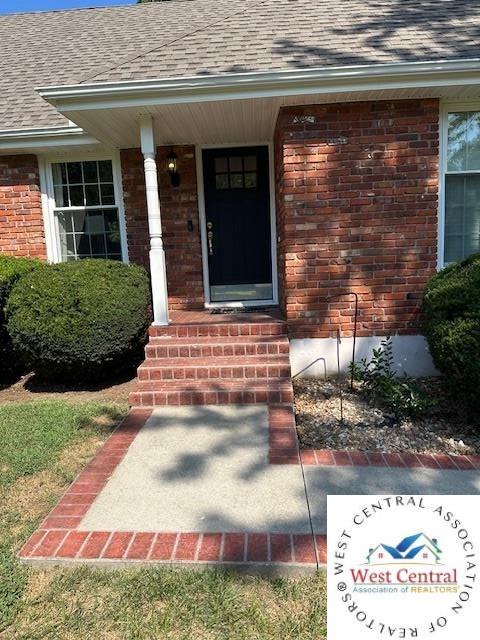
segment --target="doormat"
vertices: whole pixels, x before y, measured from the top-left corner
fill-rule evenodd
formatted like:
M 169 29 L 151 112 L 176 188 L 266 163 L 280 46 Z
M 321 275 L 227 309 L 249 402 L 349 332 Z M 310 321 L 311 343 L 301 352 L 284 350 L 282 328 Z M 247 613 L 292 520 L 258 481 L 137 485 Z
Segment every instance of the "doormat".
M 210 314 L 215 315 L 221 314 L 226 315 L 235 315 L 245 313 L 263 313 L 272 311 L 273 307 L 241 307 L 237 308 L 216 308 L 210 310 Z

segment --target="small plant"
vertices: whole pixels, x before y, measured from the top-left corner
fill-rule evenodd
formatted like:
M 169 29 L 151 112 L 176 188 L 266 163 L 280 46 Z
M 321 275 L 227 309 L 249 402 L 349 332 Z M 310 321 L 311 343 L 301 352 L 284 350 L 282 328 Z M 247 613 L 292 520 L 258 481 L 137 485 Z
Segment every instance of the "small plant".
M 380 402 L 390 410 L 398 417 L 407 416 L 416 417 L 425 413 L 437 403 L 411 378 L 405 374 L 402 378 L 396 376 L 393 370 L 393 347 L 391 338 L 387 337 L 381 343 L 380 347 L 372 350 L 373 356 L 368 362 L 365 357 L 357 364 L 351 364 L 350 368 L 356 380 L 362 383 L 362 390 L 368 398 L 374 402 Z

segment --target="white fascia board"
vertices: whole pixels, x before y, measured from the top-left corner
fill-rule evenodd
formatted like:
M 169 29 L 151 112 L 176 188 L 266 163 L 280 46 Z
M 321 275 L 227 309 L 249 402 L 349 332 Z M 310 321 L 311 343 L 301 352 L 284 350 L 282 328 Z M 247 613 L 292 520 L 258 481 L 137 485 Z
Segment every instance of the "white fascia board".
M 72 145 L 98 144 L 98 140 L 86 134 L 80 127 L 74 126 L 64 126 L 62 127 L 47 127 L 31 128 L 0 130 L 0 150 L 12 150 L 31 149 Z
M 68 111 L 154 105 L 248 98 L 293 96 L 308 93 L 324 93 L 423 87 L 439 87 L 454 84 L 480 84 L 480 58 L 464 60 L 442 60 L 423 62 L 301 69 L 202 76 L 100 83 L 43 87 L 37 88 L 38 93 L 61 111 Z

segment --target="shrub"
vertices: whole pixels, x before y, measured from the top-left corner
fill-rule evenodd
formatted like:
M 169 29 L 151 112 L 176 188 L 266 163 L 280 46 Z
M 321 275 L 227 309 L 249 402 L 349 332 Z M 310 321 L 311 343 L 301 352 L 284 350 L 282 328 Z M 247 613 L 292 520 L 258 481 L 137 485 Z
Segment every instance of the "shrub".
M 77 382 L 96 381 L 134 366 L 141 355 L 149 321 L 149 287 L 147 275 L 143 268 L 103 259 L 91 259 L 51 265 L 26 275 L 13 287 L 6 309 L 7 325 L 13 344 L 28 365 L 44 379 L 55 382 Z
M 467 413 L 480 414 L 480 254 L 476 254 L 464 261 L 449 266 L 431 278 L 425 292 L 423 306 L 426 318 L 425 325 L 425 333 L 435 365 L 446 377 L 450 390 L 456 396 Z
M 393 347 L 390 337 L 381 341 L 381 346 L 377 349 L 373 349 L 373 354 L 371 360 L 363 359 L 353 366 L 354 377 L 363 383 L 362 390 L 371 400 L 382 403 L 398 417 L 407 416 L 416 417 L 422 415 L 435 405 L 435 401 L 408 376 L 397 377 L 393 370 Z
M 5 325 L 5 318 L 4 311 L 11 289 L 21 276 L 43 265 L 39 260 L 27 258 L 16 258 L 12 256 L 0 255 L 0 364 L 0 381 L 6 381 L 11 379 L 21 370 L 19 359 L 14 355 L 12 344 Z

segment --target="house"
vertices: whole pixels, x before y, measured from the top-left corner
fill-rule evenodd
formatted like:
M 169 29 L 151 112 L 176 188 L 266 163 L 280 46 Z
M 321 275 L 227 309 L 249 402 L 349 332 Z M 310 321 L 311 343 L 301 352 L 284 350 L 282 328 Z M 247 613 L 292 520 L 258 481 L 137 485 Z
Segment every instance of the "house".
M 382 564 L 391 562 L 393 560 L 413 560 L 417 563 L 434 564 L 439 563 L 441 552 L 436 539 L 431 539 L 423 533 L 419 533 L 407 537 L 401 540 L 399 544 L 395 547 L 381 543 L 375 547 L 370 549 L 366 559 L 369 564 Z
M 421 329 L 421 298 L 426 283 L 438 268 L 480 249 L 480 59 L 480 7 L 465 0 L 426 2 L 403 0 L 246 0 L 236 4 L 226 0 L 175 0 L 128 6 L 0 16 L 0 252 L 58 261 L 98 255 L 144 264 L 151 272 L 154 318 L 149 357 L 183 357 L 177 371 L 156 371 L 156 381 L 176 379 L 181 401 L 183 379 L 223 377 L 231 380 L 288 377 L 288 349 L 293 370 L 314 374 L 336 368 L 336 335 L 340 330 L 342 365 L 351 361 L 355 294 L 358 298 L 357 356 L 367 355 L 386 335 L 392 335 L 397 366 L 416 376 L 433 370 Z M 205 359 L 215 356 L 207 339 L 225 335 L 235 344 L 217 349 L 218 367 L 211 361 L 187 374 L 184 365 L 193 345 Z M 272 315 L 227 316 L 205 313 L 214 308 L 279 309 Z M 258 358 L 235 373 L 224 359 L 254 355 Z M 144 404 L 152 403 L 153 372 L 144 370 Z M 167 334 L 180 342 L 169 354 L 157 341 Z M 249 335 L 278 336 L 262 346 L 247 344 Z
M 412 559 L 419 563 L 434 564 L 439 563 L 440 559 L 439 554 L 435 550 L 435 549 L 427 545 L 422 545 L 411 550 L 404 556 L 407 561 Z
M 370 549 L 366 559 L 369 564 L 383 564 L 388 563 L 394 560 L 402 559 L 401 554 L 394 548 L 380 543 L 377 547 Z

